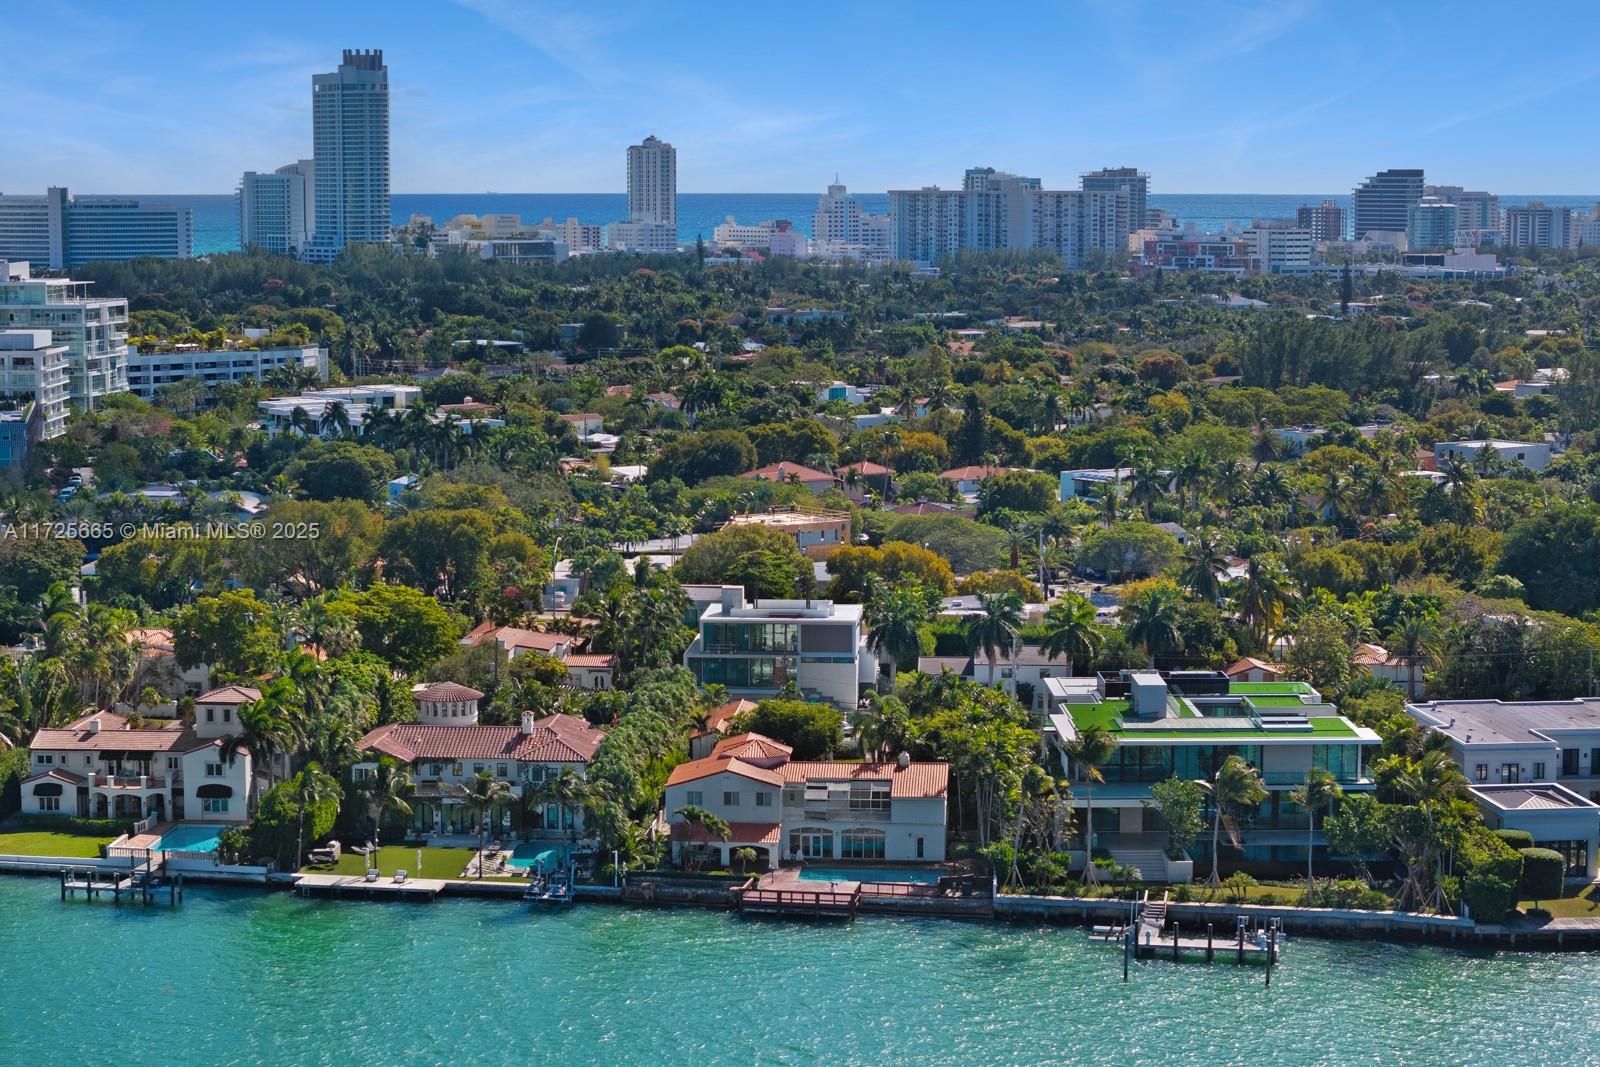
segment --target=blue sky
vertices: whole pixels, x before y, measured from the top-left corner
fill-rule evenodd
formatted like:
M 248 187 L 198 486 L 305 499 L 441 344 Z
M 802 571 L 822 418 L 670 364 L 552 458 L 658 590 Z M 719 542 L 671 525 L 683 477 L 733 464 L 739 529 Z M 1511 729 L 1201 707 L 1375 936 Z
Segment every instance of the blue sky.
M 1586 4 L 1394 3 L 1324 0 L 1164 3 L 1123 0 L 996 4 L 933 0 L 850 4 L 559 2 L 539 0 L 272 0 L 29 0 L 8 11 L 7 86 L 0 116 L 0 191 L 23 193 L 62 183 L 79 192 L 230 192 L 244 169 L 269 169 L 310 153 L 310 75 L 335 68 L 342 47 L 383 47 L 390 70 L 394 192 L 566 192 L 622 190 L 625 146 L 652 132 L 677 145 L 681 192 L 794 192 L 818 189 L 837 173 L 855 190 L 957 183 L 965 166 L 989 165 L 1041 177 L 1049 187 L 1071 187 L 1082 169 L 1138 164 L 1160 192 L 1341 192 L 1383 166 L 1425 166 L 1430 180 L 1507 193 L 1600 193 L 1592 104 L 1600 87 L 1600 56 L 1583 44 L 1593 9 Z M 1533 48 L 1505 48 L 1510 34 L 1533 33 Z

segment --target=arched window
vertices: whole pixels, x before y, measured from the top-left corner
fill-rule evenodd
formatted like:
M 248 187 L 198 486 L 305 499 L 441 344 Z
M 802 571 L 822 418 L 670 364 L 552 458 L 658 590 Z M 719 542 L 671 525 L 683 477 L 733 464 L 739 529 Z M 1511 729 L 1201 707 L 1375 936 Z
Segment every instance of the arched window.
M 842 859 L 865 860 L 881 860 L 885 858 L 885 845 L 886 839 L 884 831 L 871 828 L 858 828 L 842 831 L 840 855 Z

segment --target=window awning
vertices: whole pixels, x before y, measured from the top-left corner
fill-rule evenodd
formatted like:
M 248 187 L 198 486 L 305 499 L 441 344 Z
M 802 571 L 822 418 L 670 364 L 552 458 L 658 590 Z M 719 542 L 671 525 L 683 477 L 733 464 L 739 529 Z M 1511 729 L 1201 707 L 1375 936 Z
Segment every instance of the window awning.
M 63 793 L 63 788 L 60 783 L 52 782 L 41 782 L 33 786 L 33 794 L 38 797 L 60 797 Z
M 197 787 L 196 794 L 200 799 L 211 799 L 230 798 L 234 795 L 232 787 L 220 784 L 208 783 Z

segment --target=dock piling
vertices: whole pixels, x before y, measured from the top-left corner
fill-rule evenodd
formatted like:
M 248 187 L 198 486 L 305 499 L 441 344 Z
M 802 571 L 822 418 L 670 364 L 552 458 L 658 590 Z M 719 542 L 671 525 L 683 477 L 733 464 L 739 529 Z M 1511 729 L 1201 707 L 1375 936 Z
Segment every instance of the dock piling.
M 1214 958 L 1213 936 L 1214 932 L 1214 924 L 1207 922 L 1207 935 L 1206 958 L 1208 963 L 1213 962 Z

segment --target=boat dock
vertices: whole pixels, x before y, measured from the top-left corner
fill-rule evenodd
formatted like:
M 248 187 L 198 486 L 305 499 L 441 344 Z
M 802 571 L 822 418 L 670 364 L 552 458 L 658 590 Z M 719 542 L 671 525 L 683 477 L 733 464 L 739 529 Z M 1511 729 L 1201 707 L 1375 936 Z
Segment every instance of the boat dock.
M 445 889 L 446 881 L 442 879 L 410 878 L 403 882 L 396 882 L 392 878 L 367 881 L 363 876 L 302 873 L 294 878 L 295 893 L 302 896 L 351 896 L 381 899 L 405 899 L 431 902 Z
M 1093 926 L 1090 932 L 1090 940 L 1124 947 L 1124 980 L 1126 980 L 1128 959 L 1169 959 L 1175 962 L 1198 959 L 1206 961 L 1262 962 L 1266 964 L 1269 984 L 1272 969 L 1279 961 L 1283 945 L 1282 927 L 1278 920 L 1272 919 L 1258 925 L 1243 916 L 1237 918 L 1234 929 L 1218 937 L 1214 925 L 1210 923 L 1186 936 L 1178 922 L 1169 920 L 1166 898 L 1152 903 L 1146 893 L 1137 901 L 1130 901 L 1127 921 L 1120 924 Z
M 168 904 L 175 906 L 183 901 L 183 880 L 181 875 L 166 878 L 160 869 L 148 866 L 129 870 L 95 868 L 63 869 L 59 871 L 60 898 L 63 902 L 80 894 L 90 901 L 109 895 L 114 903 L 121 904 L 125 895 L 148 904 L 165 897 Z
M 853 919 L 858 912 L 861 898 L 861 884 L 852 883 L 816 883 L 827 887 L 814 890 L 795 888 L 746 888 L 739 896 L 739 911 L 746 915 L 765 915 L 794 918 L 832 918 Z

